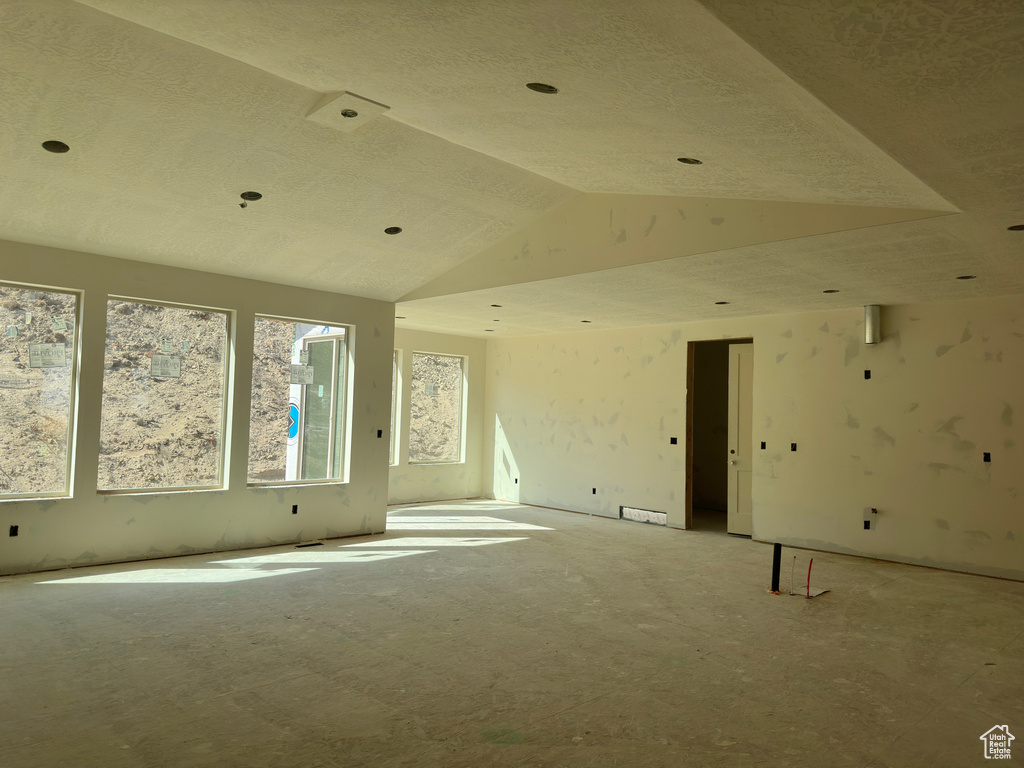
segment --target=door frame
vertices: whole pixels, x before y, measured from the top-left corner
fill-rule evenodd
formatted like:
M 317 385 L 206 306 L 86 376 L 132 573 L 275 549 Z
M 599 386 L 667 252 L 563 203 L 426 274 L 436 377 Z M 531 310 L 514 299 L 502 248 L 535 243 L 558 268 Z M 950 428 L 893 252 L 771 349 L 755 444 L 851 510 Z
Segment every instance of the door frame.
M 684 530 L 692 530 L 693 474 L 693 441 L 694 375 L 695 345 L 704 342 L 754 343 L 753 337 L 721 337 L 688 341 L 687 352 L 686 383 L 686 418 L 685 441 L 685 511 Z

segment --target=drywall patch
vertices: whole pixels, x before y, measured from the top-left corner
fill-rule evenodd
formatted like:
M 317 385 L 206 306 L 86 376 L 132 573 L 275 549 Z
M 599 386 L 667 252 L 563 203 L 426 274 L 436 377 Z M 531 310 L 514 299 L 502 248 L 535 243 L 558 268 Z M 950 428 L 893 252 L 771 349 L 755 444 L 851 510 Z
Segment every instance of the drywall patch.
M 819 331 L 820 331 L 826 334 L 830 333 L 829 326 L 827 322 L 820 326 Z
M 776 356 L 776 362 L 777 364 L 782 362 L 782 360 L 786 357 L 788 353 L 785 352 Z
M 652 215 L 651 220 L 649 224 L 644 233 L 644 237 L 647 238 L 650 234 L 654 227 L 657 221 L 657 215 Z
M 911 403 L 907 409 L 906 408 L 905 413 L 910 413 L 916 410 L 919 406 L 919 404 L 915 402 L 916 403 Z
M 992 536 L 983 531 L 979 530 L 965 530 L 964 534 L 971 537 L 976 540 L 992 540 Z
M 782 332 L 780 335 L 782 338 L 791 339 L 793 335 L 793 331 L 791 329 L 787 329 L 787 330 Z
M 845 356 L 845 364 L 847 365 L 856 357 L 860 354 L 861 348 L 863 341 L 858 338 L 854 338 L 847 341 Z
M 1004 403 L 1004 407 L 1001 418 L 1002 424 L 1008 427 L 1012 427 L 1014 422 L 1013 418 L 1014 410 L 1009 404 Z
M 725 221 L 725 217 L 714 217 L 710 219 L 710 223 L 715 226 L 721 226 Z
M 1014 541 L 1015 540 L 1015 536 L 1013 531 L 1009 529 L 1005 535 L 1005 539 L 1010 541 Z
M 961 344 L 965 343 L 971 340 L 973 336 L 970 330 L 969 326 L 964 329 L 961 340 Z
M 877 447 L 883 447 L 886 442 L 892 447 L 895 447 L 895 439 L 880 427 L 876 427 L 874 430 L 875 442 Z
M 936 519 L 936 523 L 937 527 L 943 530 L 950 530 L 949 522 L 944 519 Z
M 847 412 L 848 416 L 846 422 L 846 427 L 850 429 L 860 429 L 860 424 L 859 420 L 854 417 L 848 410 Z
M 937 347 L 935 353 L 937 357 L 941 357 L 954 347 L 951 345 L 942 345 Z
M 625 243 L 627 240 L 627 233 L 624 227 L 620 232 L 616 238 L 615 243 L 618 244 Z

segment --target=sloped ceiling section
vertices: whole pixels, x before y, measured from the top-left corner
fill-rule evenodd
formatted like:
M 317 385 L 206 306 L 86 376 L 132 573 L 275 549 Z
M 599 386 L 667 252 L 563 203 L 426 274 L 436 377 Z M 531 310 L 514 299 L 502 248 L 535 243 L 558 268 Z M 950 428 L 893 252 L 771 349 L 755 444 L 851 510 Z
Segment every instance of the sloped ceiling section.
M 852 229 L 895 223 L 944 214 L 912 209 L 724 199 L 589 194 L 577 197 L 510 237 L 404 297 L 403 301 L 446 295 L 586 273 Z
M 5 169 L 0 194 L 0 237 L 401 302 L 400 325 L 475 334 L 545 333 L 578 326 L 580 308 L 603 307 L 605 327 L 699 319 L 726 312 L 751 314 L 818 309 L 827 288 L 832 302 L 915 301 L 1024 292 L 1024 235 L 1006 229 L 1023 221 L 1024 99 L 1024 5 L 1016 0 L 904 0 L 856 4 L 840 0 L 576 0 L 289 0 L 5 0 L 0 6 L 0 145 Z M 345 93 L 381 108 L 353 123 L 306 119 L 327 96 Z M 58 157 L 38 149 L 45 139 L 67 140 L 73 151 Z M 505 304 L 503 322 L 483 328 L 491 304 Z M 241 210 L 238 195 L 247 189 L 262 192 L 264 199 Z M 555 84 L 557 95 L 528 90 L 529 81 Z

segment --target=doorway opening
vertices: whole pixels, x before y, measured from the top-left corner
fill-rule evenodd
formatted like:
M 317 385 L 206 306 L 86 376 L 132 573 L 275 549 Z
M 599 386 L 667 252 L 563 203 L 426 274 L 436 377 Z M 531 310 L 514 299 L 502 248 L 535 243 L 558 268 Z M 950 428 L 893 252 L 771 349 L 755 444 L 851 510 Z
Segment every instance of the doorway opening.
M 686 528 L 700 531 L 749 535 L 749 464 L 751 445 L 743 445 L 750 442 L 749 406 L 752 395 L 748 353 L 740 356 L 736 352 L 750 353 L 752 349 L 752 339 L 727 339 L 690 342 L 688 346 L 686 459 Z

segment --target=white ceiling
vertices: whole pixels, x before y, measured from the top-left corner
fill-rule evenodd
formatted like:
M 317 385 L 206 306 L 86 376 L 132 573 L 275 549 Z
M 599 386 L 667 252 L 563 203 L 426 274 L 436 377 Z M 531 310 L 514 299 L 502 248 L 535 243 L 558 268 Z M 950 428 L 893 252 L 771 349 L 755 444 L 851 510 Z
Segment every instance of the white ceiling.
M 174 0 L 0 0 L 0 154 L 0 237 L 397 301 L 400 326 L 491 336 L 636 325 L 847 306 L 1024 293 L 1024 233 L 1005 229 L 1024 222 L 1024 5 L 1017 0 L 898 0 L 869 4 L 814 0 L 576 0 L 570 4 L 544 0 Z M 344 90 L 385 105 L 387 112 L 348 133 L 305 119 L 324 95 Z M 66 141 L 72 152 L 53 156 L 38 146 L 47 138 Z M 524 87 L 533 80 L 557 85 L 559 94 L 543 96 Z M 251 188 L 265 197 L 243 210 L 237 195 Z M 698 157 L 703 165 L 680 165 L 680 156 Z

